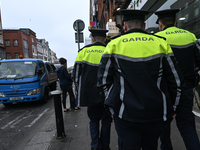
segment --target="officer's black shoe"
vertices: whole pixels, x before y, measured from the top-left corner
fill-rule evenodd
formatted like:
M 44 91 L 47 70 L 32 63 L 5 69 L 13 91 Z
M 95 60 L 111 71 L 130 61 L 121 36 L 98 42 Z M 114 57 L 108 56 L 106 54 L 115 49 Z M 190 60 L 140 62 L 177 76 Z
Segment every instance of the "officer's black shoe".
M 99 150 L 99 148 L 93 148 L 92 146 L 91 150 Z

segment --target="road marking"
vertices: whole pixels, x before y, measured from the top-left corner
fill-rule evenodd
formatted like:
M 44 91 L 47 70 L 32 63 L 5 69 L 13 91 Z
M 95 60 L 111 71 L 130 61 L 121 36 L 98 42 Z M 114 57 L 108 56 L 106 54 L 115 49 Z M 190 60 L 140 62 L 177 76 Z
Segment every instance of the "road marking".
M 30 118 L 28 117 L 34 116 L 30 114 L 34 111 L 32 111 L 27 114 L 29 116 L 26 116 L 20 119 L 11 125 L 10 128 L 15 128 L 15 125 L 19 123 L 25 119 Z
M 10 125 L 14 122 L 16 121 L 27 113 L 26 111 L 25 113 L 24 113 L 13 120 L 4 126 L 0 128 L 3 129 L 4 129 Z
M 39 115 L 37 118 L 32 121 L 29 125 L 25 126 L 26 127 L 30 127 L 36 123 L 45 113 L 46 112 L 51 108 L 49 108 L 47 109 L 43 112 L 40 114 Z
M 8 111 L 6 112 L 1 113 L 4 115 L 1 119 L 0 117 L 0 121 L 6 118 L 7 118 L 13 114 L 17 113 L 15 112 L 17 111 L 12 112 L 11 114 L 10 111 Z

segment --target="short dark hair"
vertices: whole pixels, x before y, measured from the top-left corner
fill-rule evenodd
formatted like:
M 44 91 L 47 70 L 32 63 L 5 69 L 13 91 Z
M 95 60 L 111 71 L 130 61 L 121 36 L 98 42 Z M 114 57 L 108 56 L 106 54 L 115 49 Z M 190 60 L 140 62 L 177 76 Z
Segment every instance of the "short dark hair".
M 164 17 L 166 18 L 162 18 L 158 20 L 165 26 L 170 24 L 174 24 L 175 22 L 175 17 Z
M 64 58 L 60 58 L 59 61 L 59 63 L 63 65 L 64 64 L 68 61 Z
M 104 43 L 104 41 L 106 37 L 102 36 L 95 36 L 92 38 L 96 41 L 94 42 L 99 42 Z
M 143 28 L 144 22 L 144 20 L 127 20 L 129 21 L 125 21 L 128 27 L 130 28 L 135 25 L 137 25 L 141 27 L 142 28 Z

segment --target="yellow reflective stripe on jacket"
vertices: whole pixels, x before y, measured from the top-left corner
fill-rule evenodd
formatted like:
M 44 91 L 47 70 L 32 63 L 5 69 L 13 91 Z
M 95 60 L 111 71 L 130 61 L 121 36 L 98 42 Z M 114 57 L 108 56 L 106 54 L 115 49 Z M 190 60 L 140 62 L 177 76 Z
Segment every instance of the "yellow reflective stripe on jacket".
M 104 46 L 92 46 L 90 47 L 86 47 L 79 52 L 75 61 L 77 62 L 75 63 L 82 62 L 84 62 L 82 61 L 87 62 L 93 64 L 99 64 L 103 53 L 105 48 Z M 93 55 L 94 54 L 96 55 Z
M 186 30 L 180 29 L 176 27 L 170 27 L 166 29 L 155 34 L 156 35 L 158 35 L 166 38 L 166 41 L 171 45 L 178 46 L 189 45 L 196 42 L 197 39 L 196 38 L 194 34 Z M 179 39 L 178 41 L 176 40 Z
M 162 54 L 167 54 L 172 53 L 172 50 L 168 43 L 163 39 L 159 38 L 155 36 L 141 33 L 136 32 L 138 33 L 132 33 L 124 35 L 116 39 L 114 39 L 110 42 L 108 44 L 104 52 L 104 54 L 116 54 L 129 57 L 136 58 L 144 58 L 159 54 L 164 53 Z

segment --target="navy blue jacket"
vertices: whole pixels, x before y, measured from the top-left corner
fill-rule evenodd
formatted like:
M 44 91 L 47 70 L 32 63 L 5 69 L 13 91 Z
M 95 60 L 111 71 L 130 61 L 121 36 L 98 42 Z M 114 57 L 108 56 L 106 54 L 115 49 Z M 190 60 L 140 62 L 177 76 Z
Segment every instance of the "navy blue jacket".
M 62 65 L 60 68 L 56 69 L 57 74 L 60 81 L 60 85 L 71 85 L 71 73 L 68 73 L 68 72 L 65 66 Z

